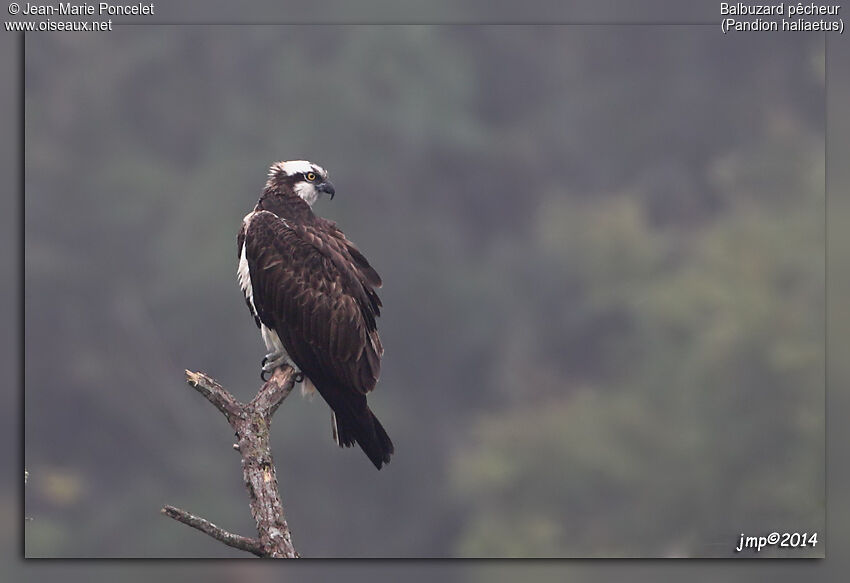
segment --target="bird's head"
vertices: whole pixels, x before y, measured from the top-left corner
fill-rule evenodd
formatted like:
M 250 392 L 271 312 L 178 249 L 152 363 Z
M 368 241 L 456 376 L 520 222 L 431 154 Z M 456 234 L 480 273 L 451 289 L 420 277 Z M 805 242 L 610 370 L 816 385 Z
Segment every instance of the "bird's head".
M 275 163 L 270 168 L 267 184 L 267 188 L 272 188 L 282 193 L 292 193 L 296 194 L 311 206 L 318 199 L 321 194 L 327 194 L 332 200 L 335 193 L 334 185 L 328 180 L 328 172 L 320 166 L 311 162 L 303 160 L 294 160 Z

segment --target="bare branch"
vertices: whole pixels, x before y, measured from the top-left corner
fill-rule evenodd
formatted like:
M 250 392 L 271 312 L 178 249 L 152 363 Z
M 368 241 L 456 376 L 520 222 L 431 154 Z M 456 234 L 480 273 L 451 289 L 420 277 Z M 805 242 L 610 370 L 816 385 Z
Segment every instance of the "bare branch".
M 162 508 L 161 512 L 169 517 L 198 530 L 223 543 L 234 548 L 252 553 L 261 557 L 266 555 L 262 543 L 258 540 L 231 533 L 202 518 L 172 506 L 168 505 Z
M 275 370 L 272 376 L 249 403 L 243 404 L 236 400 L 227 390 L 206 374 L 186 371 L 186 381 L 223 413 L 236 433 L 238 443 L 233 446 L 241 455 L 244 481 L 249 495 L 249 507 L 257 525 L 258 538 L 252 539 L 226 532 L 208 521 L 171 506 L 165 506 L 162 512 L 174 519 L 197 529 L 230 546 L 251 552 L 261 557 L 282 558 L 295 558 L 299 556 L 294 548 L 280 498 L 274 463 L 269 444 L 269 428 L 273 414 L 294 387 L 294 369 L 285 365 Z
M 225 389 L 217 382 L 206 374 L 193 372 L 186 370 L 185 373 L 187 383 L 194 388 L 217 408 L 221 412 L 227 417 L 228 421 L 232 423 L 232 417 L 239 415 L 243 406 Z
M 275 370 L 271 377 L 252 400 L 249 404 L 255 410 L 267 412 L 269 420 L 283 401 L 289 394 L 294 386 L 293 378 L 294 374 L 294 370 L 290 367 L 282 367 Z

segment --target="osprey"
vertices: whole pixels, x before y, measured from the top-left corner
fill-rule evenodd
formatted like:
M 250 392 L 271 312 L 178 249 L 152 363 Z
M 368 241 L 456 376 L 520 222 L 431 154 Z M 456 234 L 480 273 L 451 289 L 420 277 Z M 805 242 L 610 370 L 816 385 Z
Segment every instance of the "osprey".
M 323 168 L 308 161 L 298 160 L 277 163 L 271 166 L 265 187 L 253 211 L 245 216 L 238 237 L 238 281 L 268 351 L 262 363 L 262 376 L 283 365 L 292 365 L 301 380 L 303 395 L 317 390 L 331 408 L 333 436 L 338 446 L 349 447 L 357 443 L 378 469 L 389 460 L 395 448 L 382 425 L 368 407 L 366 396 L 377 384 L 383 350 L 375 322 L 382 304 L 374 289 L 382 285 L 381 279 L 366 259 L 333 222 L 315 215 L 311 207 L 322 193 L 334 197 L 335 190 Z

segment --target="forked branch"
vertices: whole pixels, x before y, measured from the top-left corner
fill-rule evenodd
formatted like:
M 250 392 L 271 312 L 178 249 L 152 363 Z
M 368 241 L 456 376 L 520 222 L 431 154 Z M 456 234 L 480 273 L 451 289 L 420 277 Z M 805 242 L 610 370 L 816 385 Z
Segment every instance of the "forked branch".
M 243 477 L 249 496 L 249 505 L 257 526 L 258 536 L 254 539 L 227 532 L 207 520 L 172 506 L 165 506 L 161 511 L 167 516 L 199 530 L 229 546 L 252 553 L 260 557 L 281 558 L 295 558 L 299 556 L 294 549 L 279 494 L 275 468 L 269 444 L 269 430 L 273 414 L 294 387 L 294 370 L 290 367 L 285 366 L 277 369 L 252 400 L 245 404 L 239 402 L 215 380 L 203 373 L 186 371 L 186 382 L 200 393 L 224 415 L 235 432 L 238 440 L 236 447 L 242 458 Z

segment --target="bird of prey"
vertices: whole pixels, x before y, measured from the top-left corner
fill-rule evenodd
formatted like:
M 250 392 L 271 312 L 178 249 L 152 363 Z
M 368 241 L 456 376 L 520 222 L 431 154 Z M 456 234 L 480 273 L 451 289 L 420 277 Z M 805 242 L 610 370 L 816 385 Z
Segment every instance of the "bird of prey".
M 375 290 L 382 285 L 381 279 L 363 255 L 333 222 L 315 215 L 311 207 L 322 194 L 334 198 L 335 190 L 325 169 L 307 160 L 278 162 L 271 166 L 263 192 L 252 212 L 245 216 L 238 237 L 238 281 L 268 351 L 262 363 L 262 375 L 273 372 L 278 366 L 291 365 L 297 372 L 303 395 L 317 390 L 331 408 L 333 437 L 340 447 L 359 445 L 377 468 L 388 462 L 395 447 L 380 422 L 368 407 L 366 396 L 375 386 L 379 376 L 383 348 L 378 334 L 376 322 L 382 304 Z

